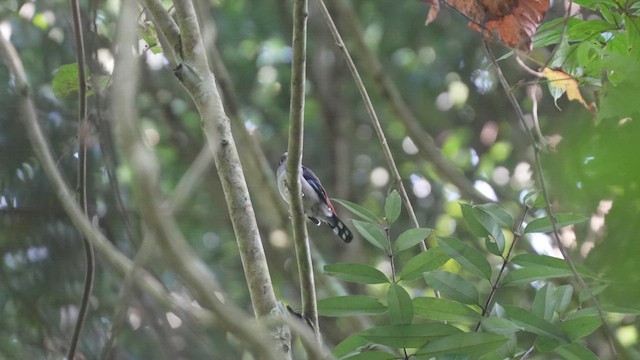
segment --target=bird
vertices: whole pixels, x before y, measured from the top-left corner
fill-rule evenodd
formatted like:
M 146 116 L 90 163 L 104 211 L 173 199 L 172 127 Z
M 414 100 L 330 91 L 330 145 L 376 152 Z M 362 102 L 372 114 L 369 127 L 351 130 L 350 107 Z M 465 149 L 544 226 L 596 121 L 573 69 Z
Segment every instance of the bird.
M 325 222 L 332 230 L 337 235 L 346 243 L 350 243 L 353 239 L 353 235 L 351 231 L 341 219 L 336 215 L 336 211 L 319 179 L 312 170 L 302 165 L 300 178 L 304 211 L 307 218 L 318 226 Z M 282 154 L 277 172 L 277 179 L 279 191 L 284 200 L 289 204 L 289 192 L 287 184 L 286 163 L 288 152 Z

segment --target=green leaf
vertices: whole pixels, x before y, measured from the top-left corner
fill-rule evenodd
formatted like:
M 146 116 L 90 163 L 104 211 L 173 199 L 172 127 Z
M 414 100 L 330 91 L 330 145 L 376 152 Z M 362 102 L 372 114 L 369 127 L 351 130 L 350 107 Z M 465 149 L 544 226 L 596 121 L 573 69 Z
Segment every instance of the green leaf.
M 505 309 L 511 321 L 517 325 L 522 327 L 526 331 L 541 336 L 553 338 L 562 342 L 566 342 L 564 333 L 556 326 L 542 318 L 535 315 L 534 314 L 516 306 L 504 306 Z
M 401 286 L 395 283 L 392 283 L 389 288 L 387 295 L 387 300 L 390 318 L 392 324 L 411 324 L 413 317 L 413 307 L 411 298 L 405 289 Z
M 550 218 L 547 216 L 535 219 L 528 224 L 525 229 L 523 233 L 549 232 L 553 231 L 553 229 Z M 556 215 L 558 229 L 571 225 L 580 223 L 586 221 L 588 218 L 584 216 L 574 214 L 565 213 L 561 214 Z
M 417 324 L 395 325 L 380 326 L 367 329 L 358 333 L 358 335 L 374 343 L 388 346 L 396 348 L 418 348 L 422 346 L 427 342 L 431 340 L 454 334 L 463 332 L 454 326 L 437 323 L 428 323 L 426 324 Z
M 379 270 L 365 264 L 349 263 L 339 263 L 333 264 L 325 265 L 323 270 L 325 274 L 348 281 L 369 284 L 373 284 L 388 283 L 389 281 L 385 274 Z
M 357 352 L 362 348 L 371 343 L 366 339 L 356 334 L 350 336 L 344 340 L 334 347 L 332 351 L 333 356 L 339 359 Z
M 359 295 L 349 295 L 345 296 L 339 296 L 322 299 L 318 301 L 318 314 L 321 316 L 333 317 L 348 316 L 375 315 L 382 314 L 387 311 L 387 307 L 380 303 L 378 299 L 375 297 Z
M 606 22 L 601 20 L 591 20 L 587 21 L 582 21 L 570 27 L 567 32 L 568 40 L 572 42 L 574 41 L 578 42 L 587 40 L 592 39 L 597 39 L 596 35 L 600 35 L 603 32 L 615 29 L 615 25 Z
M 600 360 L 596 355 L 583 345 L 576 343 L 571 344 L 567 344 L 556 348 L 555 352 L 562 357 L 567 360 Z
M 478 237 L 485 237 L 491 235 L 476 219 L 473 213 L 473 207 L 468 204 L 460 203 L 461 209 L 462 214 L 466 224 L 472 234 Z
M 359 354 L 347 357 L 341 360 L 393 360 L 397 358 L 389 353 L 377 351 L 367 351 Z
M 350 355 L 354 355 L 371 343 L 370 341 L 357 334 L 354 334 L 343 340 L 331 350 L 331 353 L 335 358 L 340 359 Z
M 157 37 L 157 33 L 154 26 L 150 23 L 146 22 L 142 25 L 138 25 L 138 36 L 146 42 L 149 48 L 154 54 L 159 54 L 162 50 L 159 45 Z
M 55 72 L 54 77 L 52 81 L 52 89 L 54 94 L 57 99 L 62 99 L 68 95 L 79 90 L 78 73 L 78 67 L 77 63 L 71 63 L 60 66 Z
M 568 308 L 571 302 L 572 297 L 573 293 L 573 287 L 570 285 L 561 285 L 556 290 L 556 294 L 555 309 L 558 314 L 563 314 Z
M 571 17 L 567 19 L 562 17 L 547 22 L 541 25 L 535 35 L 533 44 L 535 48 L 537 48 L 555 44 L 558 44 L 562 38 L 564 34 L 564 28 L 565 20 L 567 20 L 567 27 L 570 27 L 576 24 L 581 22 L 582 20 L 575 18 Z
M 561 269 L 566 270 L 570 270 L 568 265 L 565 260 L 545 255 L 525 254 L 521 254 L 516 256 L 512 259 L 512 263 L 523 267 L 527 267 L 533 265 L 538 265 L 546 267 Z M 594 278 L 598 278 L 597 274 L 583 265 L 579 264 L 575 264 L 576 270 L 584 276 Z
M 492 254 L 496 255 L 497 256 L 502 257 L 504 253 L 505 252 L 501 251 L 497 244 L 496 241 L 494 241 L 492 237 L 488 236 L 484 239 L 486 249 Z
M 606 305 L 601 308 L 605 312 L 624 314 L 629 315 L 640 315 L 640 309 L 622 307 L 610 305 Z
M 514 222 L 513 218 L 510 213 L 503 208 L 497 204 L 492 203 L 483 204 L 474 206 L 474 208 L 478 208 L 482 210 L 491 216 L 497 222 L 499 226 L 506 228 L 513 228 Z
M 594 331 L 598 329 L 602 324 L 602 319 L 598 316 L 580 316 L 582 317 L 572 318 L 560 323 L 560 326 L 567 335 L 571 342 L 573 342 L 590 334 Z
M 591 295 L 596 296 L 601 293 L 607 288 L 609 287 L 609 283 L 605 283 L 593 288 L 586 289 L 582 289 L 579 294 L 578 299 L 581 304 L 592 297 L 593 296 Z
M 602 305 L 602 311 L 606 313 L 613 313 L 629 315 L 640 315 L 640 310 L 631 308 L 621 307 L 616 306 L 612 305 Z M 585 316 L 596 315 L 599 313 L 595 307 L 587 307 L 570 313 L 569 318 L 575 318 Z
M 546 201 L 545 197 L 541 194 L 538 196 L 537 196 L 532 206 L 534 208 L 545 208 L 546 206 Z
M 492 275 L 491 266 L 482 254 L 474 248 L 459 240 L 448 237 L 438 237 L 437 242 L 444 252 L 454 259 L 466 270 L 485 279 L 490 280 Z
M 386 237 L 380 229 L 375 225 L 368 222 L 353 220 L 353 223 L 360 234 L 370 243 L 376 247 L 388 253 L 388 243 Z
M 627 39 L 629 54 L 631 57 L 636 59 L 640 58 L 640 19 L 637 15 L 637 10 L 636 12 L 636 16 L 623 15 L 624 22 L 627 26 Z M 640 4 L 636 3 L 638 7 Z
M 415 228 L 404 231 L 398 238 L 394 244 L 394 253 L 398 253 L 402 251 L 412 247 L 417 244 L 421 242 L 429 236 L 433 230 L 426 228 Z
M 529 207 L 533 207 L 533 205 L 540 194 L 540 190 L 529 191 L 523 198 L 521 202 L 525 205 Z
M 394 223 L 398 218 L 401 212 L 401 202 L 402 204 L 401 198 L 397 191 L 394 189 L 388 196 L 386 200 L 384 209 L 385 211 L 385 215 L 389 224 Z
M 414 315 L 438 321 L 448 321 L 466 323 L 478 323 L 482 318 L 480 314 L 474 310 L 463 304 L 452 300 L 427 297 L 413 298 Z
M 456 274 L 445 271 L 433 271 L 424 275 L 427 282 L 433 289 L 438 290 L 443 294 L 453 299 L 466 304 L 477 305 L 479 302 L 479 295 L 477 290 L 473 284 Z
M 554 284 L 548 283 L 538 290 L 535 295 L 532 307 L 532 312 L 537 316 L 541 317 L 547 321 L 551 321 L 554 315 L 556 296 Z
M 336 199 L 331 199 L 331 200 L 340 204 L 346 208 L 351 212 L 362 219 L 368 222 L 376 224 L 381 224 L 380 220 L 377 216 L 367 209 L 355 203 L 346 200 Z
M 465 354 L 476 358 L 495 350 L 507 342 L 508 339 L 500 335 L 489 333 L 469 332 L 471 333 L 465 333 L 450 335 L 430 342 L 426 345 L 418 350 L 416 354 L 431 356 L 447 354 Z
M 402 269 L 398 277 L 399 280 L 415 280 L 421 277 L 425 272 L 429 272 L 438 269 L 450 259 L 443 251 L 440 247 L 434 247 L 415 256 L 406 263 Z
M 495 242 L 495 244 L 499 253 L 492 252 L 496 255 L 500 256 L 504 252 L 505 246 L 506 241 L 500 225 L 496 219 L 491 215 L 481 208 L 473 206 L 472 213 L 475 218 L 483 227 L 490 235 Z
M 77 62 L 60 66 L 55 72 L 52 82 L 52 88 L 55 98 L 62 99 L 71 93 L 79 91 L 78 72 Z M 111 80 L 111 76 L 96 76 L 95 81 L 100 90 L 104 90 L 109 84 Z M 88 87 L 87 90 L 87 96 L 92 96 L 95 89 L 91 89 L 91 85 L 93 82 L 89 77 L 89 68 L 86 69 Z
M 505 336 L 523 330 L 523 328 L 515 324 L 508 319 L 492 316 L 482 320 L 482 328 L 489 332 L 499 334 Z
M 528 266 L 530 267 L 521 268 L 510 271 L 503 279 L 502 284 L 504 286 L 516 286 L 530 283 L 533 281 L 557 278 L 570 277 L 573 275 L 571 271 L 567 269 L 561 269 L 542 266 Z
M 540 336 L 535 339 L 534 345 L 537 350 L 544 353 L 545 352 L 549 352 L 554 350 L 558 347 L 562 345 L 562 344 L 558 339 Z

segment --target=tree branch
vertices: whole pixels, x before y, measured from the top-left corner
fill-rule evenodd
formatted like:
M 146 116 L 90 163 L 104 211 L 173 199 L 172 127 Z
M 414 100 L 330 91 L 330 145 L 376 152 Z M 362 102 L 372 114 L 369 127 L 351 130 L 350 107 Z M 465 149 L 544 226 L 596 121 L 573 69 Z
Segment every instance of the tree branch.
M 258 317 L 278 314 L 279 309 L 275 296 L 253 209 L 235 143 L 230 130 L 230 122 L 224 111 L 213 74 L 209 71 L 208 62 L 200 33 L 195 10 L 191 1 L 181 1 L 175 0 L 174 5 L 180 32 L 182 61 L 175 70 L 177 78 L 192 97 L 200 115 L 204 131 L 218 171 L 238 245 L 255 313 Z M 166 247 L 166 255 L 174 257 L 173 249 L 189 253 L 189 258 L 174 259 L 175 265 L 197 289 L 201 296 L 209 301 L 208 306 L 218 306 L 219 302 L 213 295 L 209 295 L 211 288 L 205 285 L 204 279 L 211 280 L 211 275 L 187 263 L 202 264 L 186 245 L 172 218 L 155 210 L 157 218 L 149 223 L 160 227 L 158 237 Z M 277 339 L 280 350 L 279 358 L 290 356 L 290 336 L 286 329 L 278 329 Z M 147 177 L 147 184 L 158 179 L 153 175 L 158 169 L 148 168 L 142 175 Z M 140 160 L 140 167 L 150 159 L 138 159 L 133 155 L 131 160 Z M 152 203 L 157 193 L 153 192 L 147 194 Z M 141 191 L 149 191 L 151 186 L 146 185 Z M 154 18 L 169 16 L 155 14 Z M 145 3 L 151 3 L 155 0 L 145 0 Z M 162 28 L 165 24 L 155 23 Z M 165 35 L 173 30 L 167 29 Z M 141 154 L 140 148 L 135 150 Z M 149 206 L 150 210 L 155 206 Z
M 198 301 L 213 312 L 228 330 L 249 344 L 255 353 L 270 359 L 279 359 L 282 355 L 275 352 L 275 347 L 267 337 L 265 329 L 261 327 L 256 328 L 241 311 L 230 303 L 223 305 L 214 292 L 218 287 L 214 278 L 207 268 L 191 249 L 180 231 L 168 208 L 163 206 L 164 202 L 159 186 L 159 165 L 153 153 L 146 147 L 141 138 L 135 109 L 136 87 L 137 82 L 136 71 L 136 60 L 128 49 L 132 49 L 136 43 L 134 3 L 129 2 L 123 3 L 119 27 L 119 37 L 117 42 L 122 50 L 117 54 L 112 109 L 114 116 L 114 129 L 120 142 L 120 147 L 127 156 L 133 171 L 135 187 L 140 198 L 141 213 L 145 221 L 156 237 L 166 259 L 190 287 Z M 189 8 L 190 3 L 184 7 Z
M 303 205 L 301 183 L 301 170 L 304 136 L 304 114 L 306 70 L 306 52 L 308 5 L 308 0 L 295 0 L 293 14 L 292 63 L 290 114 L 288 153 L 286 168 L 287 172 L 287 184 L 289 189 L 292 223 L 297 262 L 300 280 L 303 314 L 312 323 L 318 342 L 320 337 L 313 269 Z

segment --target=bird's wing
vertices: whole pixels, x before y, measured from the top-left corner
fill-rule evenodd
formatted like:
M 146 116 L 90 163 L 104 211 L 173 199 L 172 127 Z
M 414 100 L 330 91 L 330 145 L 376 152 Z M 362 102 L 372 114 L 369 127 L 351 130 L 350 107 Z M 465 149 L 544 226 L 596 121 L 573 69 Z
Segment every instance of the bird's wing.
M 306 167 L 302 165 L 302 175 L 306 181 L 310 184 L 321 200 L 327 204 L 330 208 L 335 215 L 335 210 L 325 190 L 320 181 L 313 171 Z

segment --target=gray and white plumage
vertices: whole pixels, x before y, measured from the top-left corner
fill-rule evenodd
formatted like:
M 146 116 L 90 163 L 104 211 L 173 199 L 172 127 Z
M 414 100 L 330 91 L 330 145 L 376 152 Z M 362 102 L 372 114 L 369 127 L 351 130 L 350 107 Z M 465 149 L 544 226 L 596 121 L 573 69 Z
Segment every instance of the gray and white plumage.
M 344 242 L 348 243 L 352 241 L 353 237 L 352 233 L 348 227 L 339 219 L 331 202 L 325 190 L 316 175 L 308 168 L 302 165 L 301 170 L 301 176 L 300 180 L 301 184 L 304 210 L 307 217 L 318 226 L 323 222 L 330 226 L 335 234 L 339 236 Z M 284 199 L 288 204 L 290 198 L 287 183 L 286 165 L 287 155 L 286 151 L 281 157 L 279 166 L 277 170 L 277 177 L 279 192 Z

